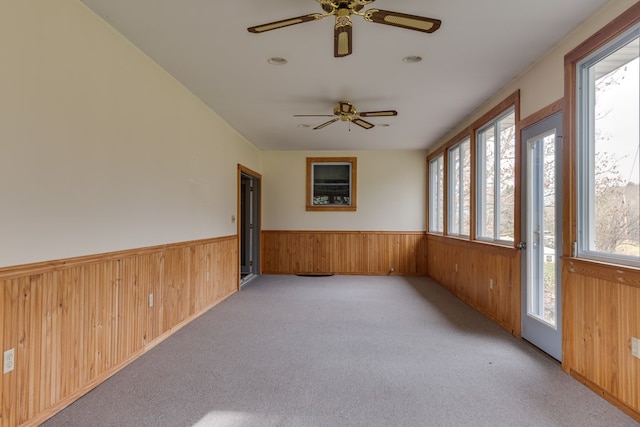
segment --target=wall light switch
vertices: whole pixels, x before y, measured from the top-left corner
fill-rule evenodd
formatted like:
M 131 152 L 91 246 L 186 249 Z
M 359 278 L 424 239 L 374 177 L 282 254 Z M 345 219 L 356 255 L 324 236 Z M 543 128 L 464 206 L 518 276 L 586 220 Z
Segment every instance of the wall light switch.
M 153 293 L 150 293 L 148 296 L 148 307 L 151 308 L 153 307 L 154 301 Z
M 633 337 L 631 338 L 632 344 L 632 356 L 633 356 L 640 359 L 640 339 L 635 337 Z

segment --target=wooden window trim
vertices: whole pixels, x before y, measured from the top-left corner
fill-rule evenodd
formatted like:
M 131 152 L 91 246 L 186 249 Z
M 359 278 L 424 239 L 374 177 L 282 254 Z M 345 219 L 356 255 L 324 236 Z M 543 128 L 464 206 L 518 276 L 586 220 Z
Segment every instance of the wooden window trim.
M 357 211 L 357 157 L 307 157 L 306 176 L 306 211 Z M 312 188 L 313 184 L 312 179 L 312 168 L 314 164 L 321 163 L 336 163 L 334 162 L 347 163 L 351 163 L 351 194 L 350 199 L 352 203 L 348 206 L 339 206 L 335 205 L 325 206 L 314 206 L 312 203 L 312 196 L 313 192 Z

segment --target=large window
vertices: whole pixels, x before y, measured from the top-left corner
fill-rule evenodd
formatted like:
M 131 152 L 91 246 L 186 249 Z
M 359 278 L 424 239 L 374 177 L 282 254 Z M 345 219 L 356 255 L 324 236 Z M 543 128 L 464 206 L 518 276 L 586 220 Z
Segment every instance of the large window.
M 640 24 L 637 24 L 624 34 L 593 53 L 577 64 L 577 118 L 578 180 L 578 256 L 591 259 L 640 266 L 640 90 L 639 58 L 640 50 Z
M 468 138 L 449 149 L 448 156 L 448 234 L 462 236 L 469 236 L 470 232 L 470 202 L 471 170 L 470 139 Z
M 351 211 L 356 211 L 356 172 L 357 158 L 307 158 L 307 202 L 306 211 L 329 210 L 338 211 L 342 210 Z
M 444 232 L 444 155 L 442 154 L 431 160 L 429 164 L 429 181 L 430 185 L 429 192 L 429 231 L 433 232 L 442 233 Z
M 506 243 L 514 241 L 515 191 L 515 149 L 516 139 L 515 112 L 512 108 L 490 123 L 479 129 L 476 134 L 477 156 L 476 230 L 477 239 Z

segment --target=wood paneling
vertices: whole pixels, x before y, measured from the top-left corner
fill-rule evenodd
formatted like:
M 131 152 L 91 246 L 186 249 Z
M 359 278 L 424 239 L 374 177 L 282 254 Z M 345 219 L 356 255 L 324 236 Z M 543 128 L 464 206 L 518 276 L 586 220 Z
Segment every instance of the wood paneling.
M 614 274 L 608 280 L 603 278 L 601 274 L 582 274 L 598 268 L 576 270 L 574 262 L 566 261 L 563 268 L 564 330 L 571 333 L 565 333 L 563 350 L 564 364 L 571 374 L 611 401 L 640 422 L 640 359 L 634 358 L 631 353 L 631 337 L 640 338 L 640 287 L 617 282 Z M 640 272 L 636 272 L 634 281 L 629 283 L 636 283 L 640 277 Z
M 382 275 L 392 274 L 403 275 L 426 275 L 426 238 L 423 232 L 374 232 L 352 231 L 262 231 L 262 270 L 264 274 L 349 274 Z
M 0 377 L 0 426 L 36 425 L 66 406 L 197 316 L 237 290 L 238 284 L 238 242 L 236 236 L 149 248 L 4 269 L 0 269 L 0 342 L 2 351 L 15 348 L 15 370 Z M 154 306 L 149 308 L 149 294 L 153 294 Z
M 427 235 L 428 275 L 455 295 L 487 316 L 516 336 L 521 336 L 521 316 L 520 312 L 521 282 L 520 252 L 515 249 L 465 240 L 432 235 Z

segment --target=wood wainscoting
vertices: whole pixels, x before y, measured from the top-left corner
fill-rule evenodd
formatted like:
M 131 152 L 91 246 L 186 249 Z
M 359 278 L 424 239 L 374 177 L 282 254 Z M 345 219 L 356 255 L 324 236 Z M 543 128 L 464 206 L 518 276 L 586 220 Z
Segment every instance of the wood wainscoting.
M 129 363 L 238 289 L 238 236 L 231 236 L 30 265 L 0 269 L 0 347 L 3 351 L 15 349 L 15 370 L 0 377 L 0 426 L 37 425 L 77 399 Z
M 427 236 L 428 266 L 428 275 L 459 298 L 478 310 L 515 336 L 521 337 L 521 265 L 521 255 L 517 249 L 453 238 L 447 238 L 431 234 Z
M 262 232 L 261 248 L 262 274 L 335 274 L 368 275 L 427 275 L 426 235 L 422 232 L 379 232 L 357 231 L 277 231 L 271 230 Z
M 632 337 L 640 338 L 640 270 L 610 265 L 572 258 L 563 258 L 563 369 L 640 422 L 640 359 L 632 357 Z

